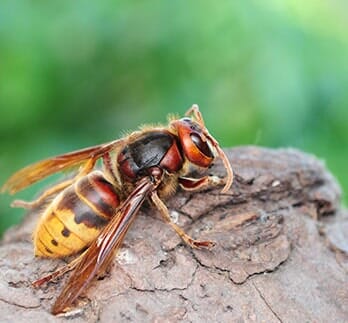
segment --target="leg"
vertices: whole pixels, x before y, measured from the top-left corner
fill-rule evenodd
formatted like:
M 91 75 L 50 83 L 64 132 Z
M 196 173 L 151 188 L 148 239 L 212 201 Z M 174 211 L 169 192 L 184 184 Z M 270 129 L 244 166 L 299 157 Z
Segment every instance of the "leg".
M 62 276 L 66 273 L 74 269 L 76 266 L 80 261 L 85 253 L 84 251 L 83 253 L 69 263 L 61 267 L 54 272 L 45 276 L 44 276 L 39 279 L 31 283 L 35 287 L 39 287 L 43 284 L 47 282 L 49 282 L 57 278 Z
M 14 200 L 11 204 L 12 207 L 20 207 L 28 209 L 36 207 L 40 205 L 46 198 L 55 193 L 59 192 L 70 185 L 74 182 L 74 179 L 70 179 L 72 180 L 67 180 L 60 183 L 46 190 L 35 200 L 31 202 L 29 202 L 21 200 Z
M 180 177 L 178 181 L 180 185 L 184 190 L 193 191 L 205 188 L 211 186 L 216 186 L 225 184 L 225 179 L 223 179 L 217 176 L 211 175 L 209 176 L 205 176 L 201 178 L 196 179 L 194 178 L 184 177 Z
M 160 198 L 158 196 L 156 192 L 154 191 L 151 195 L 151 199 L 165 220 L 176 232 L 183 240 L 186 243 L 191 247 L 194 248 L 208 248 L 208 249 L 212 248 L 215 244 L 214 242 L 210 241 L 199 241 L 192 238 L 188 235 L 178 226 L 174 223 L 173 223 L 171 219 L 167 208 Z
M 64 181 L 46 190 L 35 200 L 31 202 L 28 202 L 20 200 L 16 200 L 12 202 L 11 206 L 14 207 L 20 207 L 30 209 L 30 208 L 34 208 L 38 206 L 50 196 L 58 193 L 73 183 L 78 179 L 84 176 L 90 172 L 93 168 L 95 164 L 96 160 L 90 159 L 82 168 L 79 172 L 74 178 L 67 180 Z

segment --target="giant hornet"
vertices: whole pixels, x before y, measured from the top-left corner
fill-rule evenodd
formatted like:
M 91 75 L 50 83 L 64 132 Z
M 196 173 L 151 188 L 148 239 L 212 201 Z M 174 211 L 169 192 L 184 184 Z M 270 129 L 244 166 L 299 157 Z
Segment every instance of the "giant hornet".
M 191 248 L 210 248 L 215 244 L 211 241 L 201 241 L 193 239 L 172 221 L 167 208 L 162 200 L 173 194 L 179 186 L 185 190 L 196 190 L 210 185 L 225 184 L 221 192 L 227 192 L 233 182 L 233 174 L 231 166 L 226 156 L 216 140 L 211 136 L 205 126 L 203 118 L 197 105 L 193 105 L 182 119 L 171 118 L 167 127 L 162 126 L 142 128 L 121 139 L 50 158 L 30 165 L 16 172 L 3 186 L 1 190 L 13 194 L 50 175 L 79 165 L 77 173 L 71 178 L 65 180 L 46 190 L 35 200 L 31 202 L 16 200 L 12 205 L 18 207 L 30 208 L 43 207 L 42 214 L 33 236 L 35 255 L 40 257 L 61 258 L 82 252 L 77 258 L 56 271 L 33 282 L 35 287 L 58 277 L 73 269 L 73 273 L 52 307 L 52 314 L 58 314 L 67 311 L 96 276 L 102 273 L 110 263 L 115 253 L 119 248 L 139 209 L 145 200 L 149 200 L 157 208 L 164 219 Z M 195 178 L 187 177 L 193 167 L 206 169 L 211 165 L 216 157 L 220 157 L 228 174 L 225 179 L 212 175 Z M 102 171 L 96 165 L 98 160 L 102 161 Z

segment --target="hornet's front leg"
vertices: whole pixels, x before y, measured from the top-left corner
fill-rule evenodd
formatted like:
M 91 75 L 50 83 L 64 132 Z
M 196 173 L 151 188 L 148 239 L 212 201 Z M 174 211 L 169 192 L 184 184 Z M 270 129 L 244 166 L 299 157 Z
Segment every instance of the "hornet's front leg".
M 164 219 L 176 232 L 183 240 L 186 243 L 191 247 L 194 248 L 207 248 L 209 249 L 215 246 L 215 243 L 212 241 L 206 240 L 208 241 L 202 241 L 196 240 L 194 239 L 184 232 L 184 230 L 182 229 L 172 221 L 168 210 L 166 206 L 163 202 L 158 196 L 157 192 L 153 191 L 150 196 L 152 201 L 160 212 Z

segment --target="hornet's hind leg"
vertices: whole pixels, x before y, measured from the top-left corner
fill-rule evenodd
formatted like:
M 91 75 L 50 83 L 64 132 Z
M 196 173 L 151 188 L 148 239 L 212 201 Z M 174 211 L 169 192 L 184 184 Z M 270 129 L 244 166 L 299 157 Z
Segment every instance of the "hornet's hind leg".
M 39 279 L 31 283 L 35 287 L 39 287 L 43 284 L 47 282 L 49 282 L 57 278 L 62 276 L 66 273 L 74 269 L 76 266 L 80 261 L 85 253 L 84 251 L 83 253 L 69 263 L 61 267 L 55 271 L 54 272 L 42 277 Z
M 44 191 L 42 195 L 41 195 L 35 200 L 31 202 L 29 202 L 21 200 L 14 200 L 11 204 L 12 207 L 19 207 L 29 209 L 37 207 L 43 203 L 48 197 L 54 194 L 57 194 L 67 187 L 71 185 L 78 179 L 84 176 L 90 172 L 93 168 L 96 162 L 96 160 L 92 159 L 90 159 L 81 169 L 75 177 L 71 179 L 67 180 L 64 181 Z

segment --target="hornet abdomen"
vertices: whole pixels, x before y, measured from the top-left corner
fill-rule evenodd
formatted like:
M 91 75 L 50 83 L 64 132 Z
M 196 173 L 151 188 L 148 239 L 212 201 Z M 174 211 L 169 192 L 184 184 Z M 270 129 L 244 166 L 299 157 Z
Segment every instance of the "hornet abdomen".
M 98 235 L 103 227 L 109 222 L 110 218 L 114 216 L 119 205 L 119 194 L 116 190 L 114 185 L 107 181 L 103 174 L 99 171 L 95 171 L 83 177 L 65 189 L 56 196 L 44 212 L 34 234 L 35 255 L 40 256 L 57 258 L 71 255 L 76 253 L 87 247 Z

